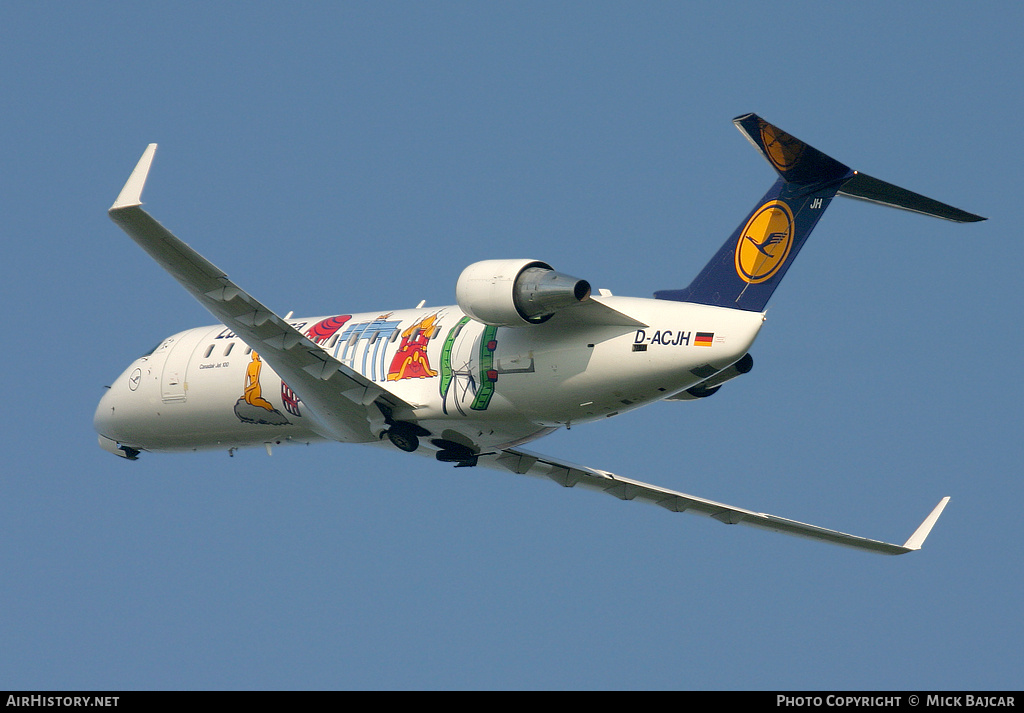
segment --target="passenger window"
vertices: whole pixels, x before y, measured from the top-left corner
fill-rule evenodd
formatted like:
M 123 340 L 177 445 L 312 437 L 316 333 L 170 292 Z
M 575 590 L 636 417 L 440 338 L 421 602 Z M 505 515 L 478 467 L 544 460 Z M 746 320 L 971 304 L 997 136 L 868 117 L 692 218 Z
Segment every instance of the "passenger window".
M 231 352 L 235 343 L 234 342 L 230 342 L 227 346 L 224 352 L 224 356 L 227 357 Z
M 215 345 L 211 344 L 207 349 L 205 353 L 204 358 L 209 358 L 213 350 Z

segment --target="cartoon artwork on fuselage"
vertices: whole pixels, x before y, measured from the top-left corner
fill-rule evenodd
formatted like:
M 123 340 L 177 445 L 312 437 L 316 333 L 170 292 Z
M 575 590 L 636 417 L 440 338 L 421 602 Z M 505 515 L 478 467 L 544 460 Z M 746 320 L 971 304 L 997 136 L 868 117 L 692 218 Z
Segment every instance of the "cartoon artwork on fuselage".
M 471 410 L 486 410 L 495 391 L 495 384 L 499 375 L 494 366 L 494 353 L 497 347 L 496 335 L 498 327 L 489 325 L 484 328 L 480 341 L 479 360 L 480 386 L 471 406 Z
M 441 354 L 441 378 L 439 386 L 443 413 L 448 414 L 449 395 L 460 415 L 466 415 L 465 406 L 478 411 L 486 410 L 494 393 L 497 371 L 492 368 L 496 341 L 497 327 L 487 325 L 480 336 L 478 354 L 475 349 L 477 342 L 471 335 L 473 330 L 463 330 L 471 321 L 469 317 L 463 317 L 448 333 Z
M 305 336 L 322 346 L 350 319 L 352 315 L 339 315 L 322 320 L 315 324 L 306 331 Z M 282 379 L 281 384 L 281 396 L 284 407 L 288 412 L 297 417 L 301 417 L 301 399 Z
M 380 315 L 372 320 L 348 324 L 340 336 L 331 354 L 342 363 L 374 381 L 384 381 L 386 377 L 385 362 L 387 345 L 398 338 L 400 320 L 390 320 L 391 312 Z
M 351 319 L 351 315 L 339 315 L 322 320 L 308 329 L 305 336 L 322 346 L 343 326 Z
M 436 337 L 441 328 L 441 312 L 435 312 L 419 319 L 404 330 L 400 328 L 401 320 L 392 320 L 390 311 L 371 320 L 351 322 L 351 315 L 339 315 L 322 320 L 308 329 L 304 335 L 323 347 L 343 364 L 374 381 L 393 381 L 436 377 L 439 372 L 431 367 L 428 349 L 430 341 Z M 301 398 L 282 379 L 281 384 L 281 398 L 285 411 L 296 417 L 302 417 Z M 257 419 L 248 413 L 246 406 L 236 406 L 236 414 L 243 420 L 256 423 L 270 423 L 264 413 L 256 413 Z M 253 404 L 242 398 L 239 403 L 259 406 L 265 410 L 270 404 L 261 398 L 262 403 Z M 388 362 L 389 346 L 397 341 L 402 338 Z M 282 425 L 289 421 L 280 413 Z
M 441 326 L 437 323 L 438 315 L 433 314 L 419 320 L 401 333 L 401 342 L 391 362 L 391 365 L 386 380 L 391 381 L 414 378 L 428 378 L 437 376 L 438 372 L 430 367 L 427 351 L 428 343 L 438 332 Z
M 270 425 L 285 425 L 291 422 L 268 401 L 263 398 L 259 379 L 262 366 L 262 361 L 257 352 L 252 351 L 250 362 L 247 366 L 243 394 L 234 405 L 234 412 L 241 421 L 248 423 Z

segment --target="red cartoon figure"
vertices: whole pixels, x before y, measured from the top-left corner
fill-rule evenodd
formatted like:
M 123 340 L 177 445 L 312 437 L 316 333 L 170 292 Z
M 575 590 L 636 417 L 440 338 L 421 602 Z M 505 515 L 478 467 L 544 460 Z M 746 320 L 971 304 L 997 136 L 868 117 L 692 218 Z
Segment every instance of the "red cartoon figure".
M 434 335 L 440 326 L 435 324 L 438 315 L 434 314 L 422 319 L 402 332 L 400 345 L 392 360 L 387 377 L 387 381 L 392 381 L 411 378 L 427 378 L 437 376 L 437 371 L 431 369 L 428 358 L 427 349 L 429 341 Z

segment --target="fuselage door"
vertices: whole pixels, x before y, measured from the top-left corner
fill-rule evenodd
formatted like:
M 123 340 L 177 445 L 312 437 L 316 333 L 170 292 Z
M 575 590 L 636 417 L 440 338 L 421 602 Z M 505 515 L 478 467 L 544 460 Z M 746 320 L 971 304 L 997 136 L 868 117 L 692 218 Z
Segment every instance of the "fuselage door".
M 205 329 L 196 329 L 179 334 L 172 345 L 164 363 L 161 380 L 162 398 L 163 402 L 184 402 L 187 397 L 187 369 L 192 356 L 198 344 L 209 332 Z

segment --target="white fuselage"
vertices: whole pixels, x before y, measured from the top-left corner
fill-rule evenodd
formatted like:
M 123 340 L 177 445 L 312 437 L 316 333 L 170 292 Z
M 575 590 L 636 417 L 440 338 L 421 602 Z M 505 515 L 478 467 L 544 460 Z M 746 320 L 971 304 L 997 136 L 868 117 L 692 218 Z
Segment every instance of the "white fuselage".
M 287 320 L 335 358 L 412 406 L 412 420 L 436 438 L 457 442 L 478 451 L 502 448 L 532 440 L 556 428 L 612 416 L 679 393 L 732 364 L 746 354 L 764 321 L 761 313 L 661 300 L 609 296 L 592 298 L 629 318 L 620 327 L 574 318 L 572 309 L 557 313 L 547 323 L 525 327 L 489 327 L 466 316 L 457 306 Z M 220 325 L 193 329 L 168 337 L 153 352 L 135 360 L 112 385 L 97 406 L 94 422 L 100 435 L 138 450 L 164 451 L 224 448 L 333 439 L 296 394 L 230 330 Z

